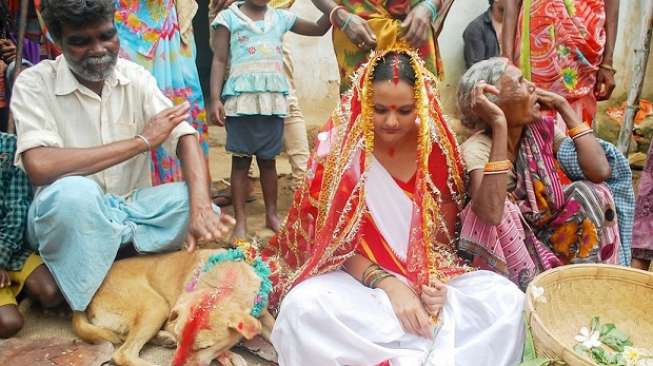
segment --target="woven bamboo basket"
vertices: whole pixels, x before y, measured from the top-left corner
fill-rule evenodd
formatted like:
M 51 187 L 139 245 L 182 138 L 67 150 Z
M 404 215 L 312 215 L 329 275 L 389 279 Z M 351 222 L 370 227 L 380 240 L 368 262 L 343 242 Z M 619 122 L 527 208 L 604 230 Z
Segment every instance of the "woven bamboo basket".
M 593 316 L 599 316 L 601 323 L 614 323 L 617 328 L 630 336 L 635 347 L 653 351 L 653 273 L 620 266 L 593 264 L 583 264 L 560 267 L 546 272 L 536 277 L 528 287 L 526 305 L 527 320 L 530 325 L 536 350 L 539 356 L 561 361 L 571 366 L 596 366 L 594 362 L 574 352 L 573 348 L 576 343 L 574 339 L 582 326 L 589 327 Z M 533 294 L 533 286 L 543 287 L 545 302 L 535 300 Z

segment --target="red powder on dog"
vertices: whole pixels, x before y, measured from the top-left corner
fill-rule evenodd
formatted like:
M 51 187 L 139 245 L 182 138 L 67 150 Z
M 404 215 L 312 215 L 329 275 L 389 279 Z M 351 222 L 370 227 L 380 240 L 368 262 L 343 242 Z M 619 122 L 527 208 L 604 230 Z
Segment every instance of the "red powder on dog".
M 182 366 L 186 364 L 191 354 L 193 345 L 200 330 L 205 329 L 209 329 L 209 312 L 214 309 L 217 303 L 223 300 L 233 292 L 233 288 L 219 288 L 214 292 L 204 294 L 199 302 L 192 307 L 189 319 L 185 325 L 181 335 L 181 341 L 180 341 L 172 363 L 175 366 Z M 238 275 L 233 270 L 226 273 L 225 278 L 225 283 L 234 283 Z
M 208 328 L 208 313 L 215 303 L 218 297 L 214 295 L 205 294 L 200 302 L 192 307 L 189 321 L 186 324 L 183 329 L 180 342 L 173 361 L 173 366 L 183 366 L 189 358 L 192 347 L 197 335 L 200 330 Z

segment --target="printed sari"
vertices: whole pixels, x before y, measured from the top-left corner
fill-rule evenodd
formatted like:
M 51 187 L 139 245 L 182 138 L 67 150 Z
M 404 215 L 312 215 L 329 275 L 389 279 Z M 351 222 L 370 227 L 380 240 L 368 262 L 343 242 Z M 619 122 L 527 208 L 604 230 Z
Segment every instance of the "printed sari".
M 578 114 L 590 126 L 596 112 L 596 101 L 594 93 L 598 68 L 602 61 L 606 39 L 605 28 L 606 17 L 604 0 L 522 0 L 522 5 L 515 44 L 516 57 L 515 63 L 519 65 L 525 76 L 541 88 L 552 91 L 565 97 L 572 105 Z
M 377 51 L 381 51 L 393 46 L 397 43 L 400 37 L 400 24 L 413 8 L 425 0 L 338 0 L 338 4 L 344 6 L 346 10 L 360 17 L 366 21 L 377 37 Z M 341 93 L 348 91 L 352 85 L 351 79 L 354 73 L 368 58 L 369 52 L 361 49 L 351 42 L 345 33 L 337 27 L 333 27 L 333 43 L 340 74 L 340 89 Z M 429 28 L 429 40 L 417 51 L 427 70 L 441 79 L 445 73 L 440 59 L 438 45 L 431 28 Z
M 434 88 L 434 77 L 419 64 L 416 54 L 411 53 L 414 68 L 418 70 L 415 90 L 418 115 L 417 172 L 408 182 L 397 181 L 373 155 L 372 96 L 371 76 L 377 61 L 385 55 L 372 55 L 370 63 L 357 74 L 352 92 L 345 95 L 323 132 L 319 133 L 316 151 L 310 161 L 308 174 L 303 185 L 296 194 L 284 228 L 270 242 L 263 252 L 273 268 L 271 306 L 277 317 L 271 340 L 278 354 L 279 366 L 330 365 L 472 365 L 485 363 L 500 366 L 516 365 L 520 360 L 523 346 L 523 293 L 506 278 L 487 271 L 472 271 L 456 257 L 454 223 L 463 203 L 463 171 L 456 141 L 443 119 Z M 441 281 L 447 285 L 447 301 L 438 317 L 438 325 L 433 324 L 434 340 L 404 331 L 395 313 L 389 297 L 382 289 L 367 287 L 342 269 L 343 262 L 355 254 L 363 255 L 419 293 L 423 284 Z M 487 345 L 483 350 L 468 352 L 479 344 Z
M 192 29 L 192 16 L 196 9 L 193 3 L 187 0 L 139 1 L 115 0 L 116 6 L 115 23 L 121 43 L 120 56 L 141 65 L 156 78 L 159 89 L 176 105 L 188 100 L 191 105 L 191 124 L 199 133 L 201 146 L 205 159 L 208 159 L 208 128 L 203 97 L 195 61 L 196 52 Z M 152 183 L 155 185 L 183 180 L 181 165 L 175 155 L 168 154 L 164 149 L 159 148 L 151 152 L 152 164 Z
M 564 186 L 561 182 L 555 164 L 553 149 L 553 119 L 545 118 L 531 124 L 524 131 L 516 163 L 517 187 L 505 201 L 503 219 L 499 225 L 488 225 L 474 213 L 470 203 L 463 213 L 463 219 L 460 248 L 475 256 L 474 265 L 503 274 L 524 289 L 537 273 L 565 264 L 602 262 L 614 264 L 618 263 L 621 244 L 614 201 L 610 190 L 606 184 L 595 184 L 588 181 L 576 181 Z

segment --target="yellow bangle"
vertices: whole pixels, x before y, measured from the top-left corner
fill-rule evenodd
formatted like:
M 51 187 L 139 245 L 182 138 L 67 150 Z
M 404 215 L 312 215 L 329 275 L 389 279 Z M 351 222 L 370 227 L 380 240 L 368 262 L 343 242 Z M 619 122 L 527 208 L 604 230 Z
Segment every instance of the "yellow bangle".
M 506 174 L 510 172 L 510 170 L 499 170 L 497 171 L 484 171 L 484 175 L 491 175 Z
M 584 123 L 580 125 L 569 130 L 568 129 L 568 134 L 572 139 L 576 136 L 582 133 L 586 133 L 586 131 L 590 131 L 592 129 Z
M 492 161 L 487 163 L 484 168 L 484 172 L 487 173 L 502 172 L 511 170 L 513 167 L 512 161 L 508 160 L 503 160 L 501 161 Z
M 579 138 L 586 135 L 593 133 L 593 131 L 591 130 L 587 130 L 583 132 L 581 132 L 577 134 L 570 138 L 575 142 L 578 138 Z

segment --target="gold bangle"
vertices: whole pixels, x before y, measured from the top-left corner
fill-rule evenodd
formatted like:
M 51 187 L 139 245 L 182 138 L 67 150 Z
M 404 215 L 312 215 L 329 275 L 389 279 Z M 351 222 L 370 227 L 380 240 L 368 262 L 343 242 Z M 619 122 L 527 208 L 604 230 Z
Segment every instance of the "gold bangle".
M 370 282 L 369 287 L 374 289 L 381 281 L 388 278 L 393 277 L 393 275 L 384 271 L 378 275 L 373 279 Z
M 587 135 L 593 132 L 591 129 L 583 132 L 581 132 L 577 134 L 570 138 L 574 141 L 579 138 L 583 136 Z
M 609 71 L 613 73 L 614 74 L 616 74 L 617 71 L 611 66 L 607 64 L 600 64 L 598 67 Z
M 484 175 L 492 175 L 505 174 L 510 172 L 510 170 L 498 170 L 496 171 L 484 171 Z
M 568 134 L 573 140 L 573 138 L 581 133 L 585 133 L 587 131 L 591 131 L 591 128 L 585 124 L 583 122 L 582 124 L 578 126 L 568 130 Z
M 502 171 L 507 171 L 512 169 L 513 167 L 513 163 L 509 160 L 503 160 L 499 161 L 492 161 L 487 163 L 484 168 L 484 172 L 488 173 Z
M 379 269 L 380 269 L 380 267 L 374 263 L 372 263 L 366 268 L 361 277 L 361 282 L 365 285 L 367 286 L 370 277 L 373 273 Z

